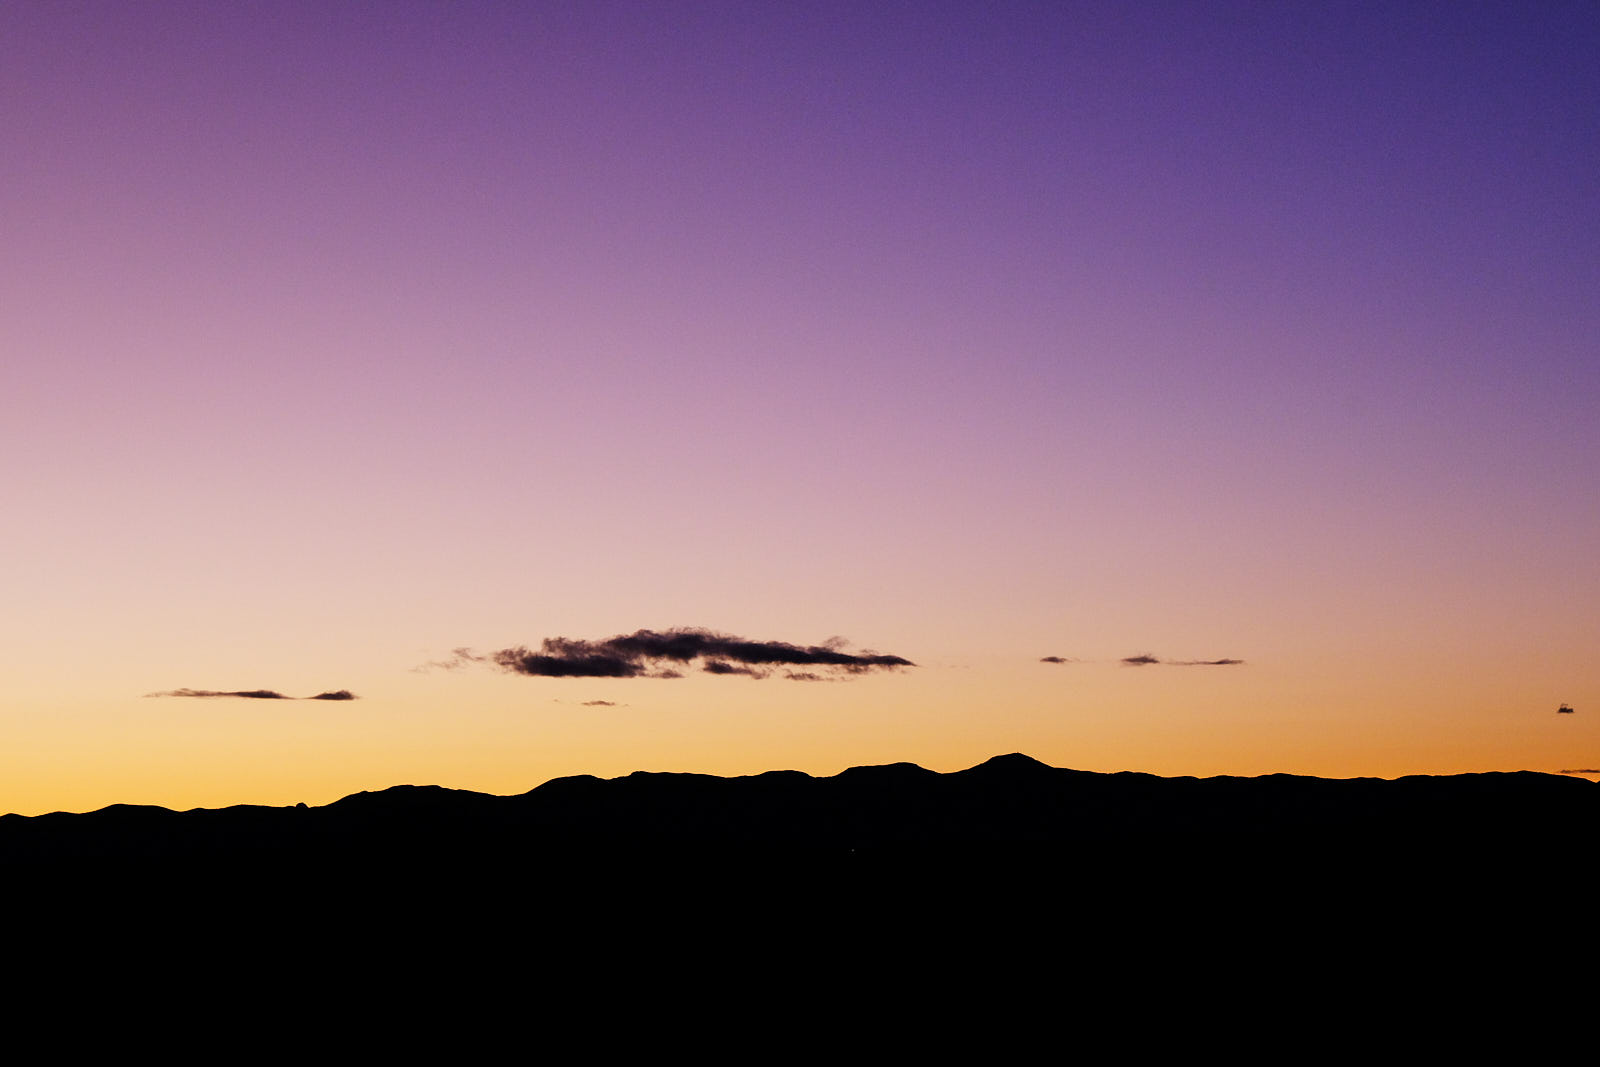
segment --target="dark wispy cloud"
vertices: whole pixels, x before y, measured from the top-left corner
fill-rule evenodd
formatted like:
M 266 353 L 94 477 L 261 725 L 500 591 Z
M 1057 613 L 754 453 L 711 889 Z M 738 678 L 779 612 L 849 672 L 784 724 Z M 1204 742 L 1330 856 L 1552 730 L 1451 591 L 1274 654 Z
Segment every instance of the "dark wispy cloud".
M 222 691 L 181 688 L 173 690 L 148 693 L 145 697 L 242 698 L 268 700 L 294 700 L 298 699 L 342 701 L 358 699 L 355 694 L 347 690 L 327 691 L 310 697 L 302 698 L 291 697 L 276 691 L 264 689 L 231 691 Z
M 1557 773 L 1566 775 L 1600 775 L 1600 768 L 1580 768 L 1576 769 L 1563 769 Z
M 1067 658 L 1052 655 L 1039 658 L 1039 662 L 1051 664 L 1064 664 L 1074 662 Z
M 615 702 L 606 700 L 590 700 L 582 702 L 582 706 L 591 707 L 614 707 L 619 705 Z
M 1147 653 L 1123 658 L 1120 662 L 1125 665 L 1132 666 L 1143 666 L 1161 664 L 1173 666 L 1224 666 L 1241 665 L 1244 661 L 1239 659 L 1225 658 L 1213 660 L 1164 661 L 1153 655 Z
M 757 641 L 698 628 L 680 628 L 664 631 L 642 630 L 601 640 L 558 637 L 544 639 L 536 650 L 520 646 L 478 656 L 465 649 L 457 650 L 454 659 L 436 664 L 449 667 L 470 662 L 490 662 L 510 672 L 539 677 L 630 678 L 682 678 L 678 668 L 700 660 L 702 673 L 765 678 L 782 667 L 797 667 L 805 670 L 781 672 L 787 680 L 808 681 L 836 679 L 873 671 L 915 666 L 906 658 L 869 651 L 849 652 L 845 640 L 834 638 L 820 645 L 804 646 L 778 641 Z
M 429 661 L 410 669 L 414 672 L 424 673 L 434 670 L 459 670 L 472 664 L 486 662 L 488 657 L 476 654 L 469 648 L 455 648 L 448 659 Z
M 293 699 L 279 692 L 264 689 L 235 691 L 221 691 L 182 688 L 173 690 L 144 694 L 148 697 L 191 697 L 204 698 L 225 697 L 280 700 Z

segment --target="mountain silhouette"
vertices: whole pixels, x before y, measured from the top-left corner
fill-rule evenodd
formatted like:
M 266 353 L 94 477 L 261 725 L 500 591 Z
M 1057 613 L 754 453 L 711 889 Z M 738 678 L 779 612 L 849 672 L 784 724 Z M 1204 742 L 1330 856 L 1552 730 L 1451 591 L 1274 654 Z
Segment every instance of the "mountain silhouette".
M 444 998 L 497 1004 L 520 985 L 497 988 L 508 961 L 522 961 L 575 989 L 606 988 L 622 973 L 671 999 L 699 989 L 693 976 L 717 973 L 723 990 L 853 988 L 863 1004 L 890 986 L 1057 998 L 1065 980 L 1102 991 L 1166 989 L 1162 995 L 1232 1011 L 1242 975 L 1265 1001 L 1321 988 L 1327 1004 L 1383 978 L 1398 998 L 1413 971 L 1368 964 L 1394 955 L 1439 977 L 1473 974 L 1483 944 L 1540 961 L 1567 951 L 1585 889 L 1595 884 L 1600 790 L 1584 779 L 1526 772 L 1334 780 L 1288 775 L 1199 778 L 1064 770 L 1014 752 L 947 774 L 900 762 L 817 776 L 786 769 L 745 776 L 639 772 L 616 778 L 560 777 L 512 797 L 415 784 L 353 794 L 321 807 L 244 805 L 183 811 L 121 803 L 83 814 L 0 817 L 0 861 L 16 917 L 99 944 L 135 941 L 139 959 L 272 959 L 374 960 L 379 982 L 407 975 Z
M 521 795 L 499 796 L 436 786 L 405 785 L 351 795 L 322 807 L 239 806 L 178 812 L 158 807 L 118 804 L 87 813 L 0 817 L 0 864 L 47 860 L 212 862 L 265 859 L 295 865 L 378 860 L 531 865 L 541 856 L 569 854 L 691 856 L 737 852 L 867 858 L 983 854 L 1033 858 L 1078 855 L 1200 854 L 1262 857 L 1361 855 L 1369 857 L 1568 856 L 1600 826 L 1600 789 L 1582 779 L 1526 771 L 1338 780 L 1280 774 L 1259 777 L 1167 778 L 1133 772 L 1107 774 L 1056 768 L 1014 752 L 957 772 L 939 773 L 908 763 L 853 767 L 827 778 L 789 770 L 737 777 L 641 771 L 610 780 L 584 775 L 553 779 Z

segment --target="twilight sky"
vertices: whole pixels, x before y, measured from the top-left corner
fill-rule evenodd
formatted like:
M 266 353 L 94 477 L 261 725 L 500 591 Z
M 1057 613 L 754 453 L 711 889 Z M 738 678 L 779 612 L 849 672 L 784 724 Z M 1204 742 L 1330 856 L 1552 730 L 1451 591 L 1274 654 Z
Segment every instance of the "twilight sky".
M 315 802 L 408 781 L 516 793 L 555 775 L 656 769 L 734 774 L 908 760 L 950 771 L 1011 750 L 1084 770 L 1342 776 L 1596 767 L 1600 749 L 1600 8 L 1592 3 L 790 3 L 78 3 L 17 0 L 0 11 L 0 811 L 85 810 L 118 801 L 179 807 Z M 577 655 L 635 665 L 601 674 L 544 665 Z M 651 658 L 686 626 L 699 659 Z

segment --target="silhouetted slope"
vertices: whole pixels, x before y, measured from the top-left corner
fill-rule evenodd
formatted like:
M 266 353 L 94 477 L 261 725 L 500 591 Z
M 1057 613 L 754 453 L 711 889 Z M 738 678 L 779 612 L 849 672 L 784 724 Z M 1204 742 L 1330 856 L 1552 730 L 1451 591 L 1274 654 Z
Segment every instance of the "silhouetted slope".
M 555 779 L 517 796 L 501 797 L 434 786 L 405 786 L 355 794 L 321 808 L 244 806 L 180 811 L 117 804 L 91 813 L 0 818 L 0 863 L 76 860 L 252 861 L 285 864 L 386 861 L 536 866 L 549 857 L 574 853 L 613 857 L 633 852 L 692 855 L 732 852 L 863 857 L 1007 852 L 1021 856 L 1072 858 L 1165 854 L 1264 856 L 1364 855 L 1371 857 L 1554 855 L 1568 863 L 1600 827 L 1600 791 L 1585 780 L 1527 772 L 1341 780 L 1279 775 L 1251 778 L 1165 778 L 1135 773 L 1102 774 L 1050 767 L 1018 753 L 945 775 L 907 763 L 853 768 L 827 778 L 786 770 L 742 777 L 640 772 L 609 780 L 583 776 Z

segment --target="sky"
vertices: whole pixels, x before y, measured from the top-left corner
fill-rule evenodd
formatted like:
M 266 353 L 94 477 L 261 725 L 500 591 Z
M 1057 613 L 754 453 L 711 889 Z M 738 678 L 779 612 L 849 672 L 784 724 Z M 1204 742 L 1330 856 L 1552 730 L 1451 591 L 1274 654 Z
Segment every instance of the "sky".
M 85 811 L 118 801 L 180 808 L 309 802 L 410 782 L 512 794 L 567 773 L 810 771 L 906 760 L 949 772 L 1011 750 L 1086 771 L 1349 777 L 1600 766 L 1600 9 L 1591 3 L 616 3 L 16 2 L 0 13 L 0 812 Z M 676 633 L 688 659 L 644 656 Z

